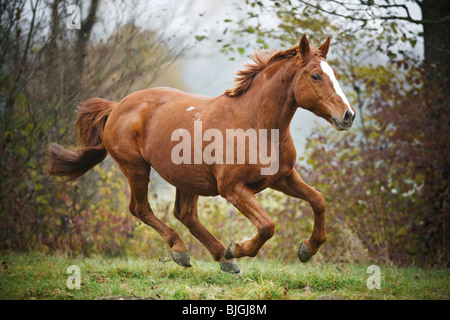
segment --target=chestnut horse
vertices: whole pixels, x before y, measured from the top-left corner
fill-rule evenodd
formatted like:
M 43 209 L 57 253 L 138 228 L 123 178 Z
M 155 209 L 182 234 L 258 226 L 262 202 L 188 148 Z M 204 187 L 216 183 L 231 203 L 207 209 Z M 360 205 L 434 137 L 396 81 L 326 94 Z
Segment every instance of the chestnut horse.
M 291 120 L 298 107 L 308 110 L 325 119 L 338 130 L 347 130 L 352 126 L 356 113 L 343 93 L 336 79 L 336 74 L 326 61 L 330 43 L 330 38 L 317 48 L 311 46 L 304 35 L 297 46 L 268 56 L 263 52 L 256 52 L 252 58 L 254 62 L 238 72 L 235 87 L 214 98 L 196 95 L 169 88 L 155 88 L 143 90 L 130 94 L 118 103 L 96 98 L 92 98 L 79 104 L 77 124 L 81 145 L 73 150 L 68 150 L 55 143 L 48 145 L 48 167 L 51 174 L 74 179 L 104 160 L 108 153 L 113 158 L 127 178 L 131 189 L 130 212 L 157 231 L 169 245 L 175 262 L 183 266 L 190 266 L 190 259 L 187 247 L 175 230 L 169 227 L 155 216 L 148 202 L 148 188 L 150 169 L 154 168 L 166 181 L 176 187 L 174 214 L 207 249 L 223 271 L 234 273 L 240 272 L 235 258 L 246 256 L 254 257 L 266 241 L 274 235 L 275 224 L 256 199 L 255 194 L 269 187 L 294 197 L 308 201 L 314 211 L 314 225 L 311 237 L 300 244 L 298 252 L 299 259 L 303 262 L 308 261 L 326 240 L 325 219 L 326 204 L 322 194 L 306 184 L 294 168 L 297 159 L 296 152 L 289 128 Z M 219 136 L 231 130 L 269 130 L 276 133 L 278 140 L 270 139 L 265 146 L 276 163 L 276 169 L 270 174 L 262 174 L 261 169 L 267 168 L 267 161 L 248 161 L 250 155 L 258 149 L 246 150 L 244 163 L 235 163 L 221 160 L 222 153 L 216 148 L 214 161 L 175 162 L 173 158 L 176 142 L 177 133 L 190 133 L 194 135 L 201 120 L 200 134 L 214 129 L 216 147 L 221 143 Z M 252 238 L 232 243 L 226 247 L 200 223 L 197 212 L 197 201 L 199 196 L 222 196 L 230 202 L 256 226 L 258 232 Z M 206 149 L 195 145 L 177 151 L 184 157 Z M 243 137 L 247 147 L 250 134 Z

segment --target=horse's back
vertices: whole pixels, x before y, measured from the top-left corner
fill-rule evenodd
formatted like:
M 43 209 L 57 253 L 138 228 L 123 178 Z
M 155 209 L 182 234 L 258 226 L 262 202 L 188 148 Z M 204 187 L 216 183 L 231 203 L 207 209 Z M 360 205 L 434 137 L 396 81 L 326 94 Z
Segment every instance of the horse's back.
M 138 119 L 143 121 L 152 120 L 146 117 L 151 117 L 156 113 L 161 111 L 172 117 L 176 115 L 171 113 L 177 113 L 186 109 L 185 106 L 195 104 L 196 106 L 208 104 L 213 98 L 209 97 L 185 92 L 177 89 L 166 87 L 155 87 L 134 92 L 122 99 L 117 105 L 111 113 L 108 120 L 110 127 L 117 122 L 123 123 L 128 121 L 139 120 Z
M 177 89 L 169 87 L 155 87 L 137 91 L 123 98 L 119 103 L 119 104 L 127 102 L 137 103 L 146 101 L 149 102 L 157 100 L 165 101 L 169 101 L 174 99 L 178 101 L 191 101 L 206 102 L 212 99 L 211 97 L 190 93 Z

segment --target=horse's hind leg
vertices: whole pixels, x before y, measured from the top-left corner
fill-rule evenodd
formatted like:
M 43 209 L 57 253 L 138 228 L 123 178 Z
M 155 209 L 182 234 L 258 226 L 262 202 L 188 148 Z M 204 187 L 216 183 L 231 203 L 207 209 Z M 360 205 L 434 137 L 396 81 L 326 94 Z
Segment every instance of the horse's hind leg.
M 187 247 L 181 239 L 177 231 L 169 227 L 155 216 L 149 204 L 147 196 L 150 170 L 150 165 L 143 160 L 138 163 L 134 163 L 131 165 L 119 165 L 124 174 L 127 176 L 131 190 L 131 196 L 129 208 L 131 213 L 156 230 L 164 239 L 168 244 L 172 252 L 172 259 L 178 264 L 182 266 L 190 266 L 190 259 Z
M 198 195 L 182 191 L 178 189 L 176 191 L 176 198 L 174 212 L 175 217 L 182 222 L 199 241 L 205 246 L 216 261 L 219 262 L 221 270 L 231 273 L 239 273 L 240 271 L 235 259 L 227 260 L 224 257 L 225 246 L 212 234 L 202 225 L 198 218 L 197 205 Z

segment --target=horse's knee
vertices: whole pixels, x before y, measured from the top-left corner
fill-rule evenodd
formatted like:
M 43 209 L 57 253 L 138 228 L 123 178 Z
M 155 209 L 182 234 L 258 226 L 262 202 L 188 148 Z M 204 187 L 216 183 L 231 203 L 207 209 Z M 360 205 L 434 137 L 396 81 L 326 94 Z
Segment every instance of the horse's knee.
M 189 229 L 193 228 L 197 223 L 198 225 L 198 219 L 195 219 L 193 216 L 189 215 L 183 215 L 180 221 Z
M 179 208 L 175 208 L 174 211 L 174 216 L 187 227 L 189 228 L 194 225 L 196 221 L 195 216 L 192 211 L 186 210 L 182 210 L 184 211 L 179 210 Z
M 129 210 L 132 215 L 139 219 L 148 224 L 148 221 L 154 217 L 154 216 L 153 212 L 148 204 L 146 205 L 139 204 L 138 202 L 131 200 L 129 206 Z
M 191 226 L 196 223 L 197 219 L 197 213 L 196 200 L 197 198 L 191 194 L 184 193 L 178 190 L 176 196 L 174 209 L 173 213 L 176 218 L 177 219 L 189 228 Z
M 274 237 L 273 236 L 275 232 L 275 223 L 272 221 L 268 221 L 260 228 L 259 232 L 261 237 L 263 241 L 266 241 L 272 237 Z
M 325 212 L 327 207 L 327 206 L 325 198 L 321 192 L 317 191 L 317 192 L 311 200 L 310 202 L 311 206 L 314 211 L 315 214 L 320 214 Z
M 136 210 L 136 206 L 134 202 L 135 201 L 130 201 L 129 208 L 130 213 L 134 216 L 138 218 L 139 218 L 137 208 Z
M 179 209 L 176 205 L 173 212 L 173 213 L 176 219 L 180 221 L 181 221 L 181 214 Z

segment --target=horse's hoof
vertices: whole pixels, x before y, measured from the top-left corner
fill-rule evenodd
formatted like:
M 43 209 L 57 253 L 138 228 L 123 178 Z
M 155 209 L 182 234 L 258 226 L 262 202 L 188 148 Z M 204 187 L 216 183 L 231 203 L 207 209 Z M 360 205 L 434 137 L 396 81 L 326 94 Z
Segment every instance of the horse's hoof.
M 235 260 L 234 259 L 232 260 L 227 260 L 220 262 L 220 269 L 225 272 L 233 274 L 237 274 L 240 273 L 240 270 Z
M 172 251 L 172 254 L 171 254 L 173 261 L 177 263 L 179 265 L 185 267 L 191 267 L 190 262 L 190 257 L 188 252 L 182 252 Z
M 234 253 L 234 247 L 233 243 L 230 243 L 227 247 L 224 254 L 225 259 L 230 260 L 234 258 L 235 258 Z
M 312 256 L 308 251 L 307 247 L 304 242 L 302 242 L 299 247 L 298 252 L 298 256 L 301 262 L 305 263 L 309 261 Z

